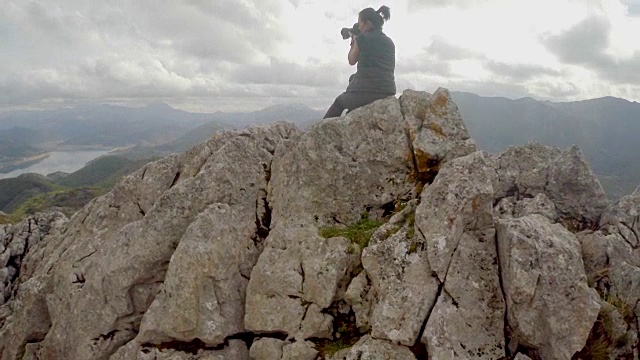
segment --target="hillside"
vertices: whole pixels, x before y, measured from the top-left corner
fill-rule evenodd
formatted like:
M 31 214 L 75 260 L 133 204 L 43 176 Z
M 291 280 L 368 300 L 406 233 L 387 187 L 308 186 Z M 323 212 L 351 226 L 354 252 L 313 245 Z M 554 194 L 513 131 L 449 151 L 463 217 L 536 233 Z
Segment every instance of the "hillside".
M 91 162 L 81 169 L 70 174 L 62 174 L 58 173 L 47 177 L 35 174 L 25 174 L 14 178 L 0 179 L 0 211 L 6 213 L 0 223 L 14 222 L 36 212 L 54 209 L 61 211 L 69 216 L 81 208 L 94 198 L 109 191 L 121 177 L 137 170 L 153 159 L 133 160 L 115 156 L 104 156 Z
M 105 187 L 111 188 L 122 176 L 128 174 L 137 170 L 153 159 L 145 159 L 136 161 L 118 156 L 103 156 L 88 163 L 86 166 L 79 170 L 56 180 L 53 181 L 60 185 L 68 187 L 88 187 L 92 186 Z
M 573 145 L 578 145 L 602 182 L 610 198 L 616 199 L 633 191 L 640 183 L 640 164 L 637 160 L 640 147 L 636 138 L 640 131 L 640 104 L 614 98 L 605 98 L 566 103 L 543 102 L 528 98 L 513 100 L 502 98 L 483 97 L 468 93 L 455 92 L 451 94 L 458 105 L 472 136 L 481 149 L 496 153 L 504 150 L 509 146 L 526 144 L 532 140 L 546 145 L 563 147 Z
M 301 105 L 294 104 L 274 106 L 254 112 L 212 113 L 191 113 L 173 108 L 161 102 L 156 102 L 145 107 L 137 108 L 98 104 L 89 104 L 66 109 L 35 111 L 17 111 L 0 114 L 0 172 L 8 172 L 15 169 L 26 167 L 39 160 L 29 158 L 47 151 L 83 148 L 126 147 L 130 149 L 119 154 L 137 160 L 183 151 L 198 143 L 204 141 L 219 129 L 242 128 L 249 125 L 279 121 L 290 121 L 302 128 L 322 117 L 322 113 Z
M 33 197 L 60 189 L 61 188 L 43 176 L 35 174 L 25 174 L 15 178 L 0 179 L 0 210 L 6 213 L 10 213 L 14 211 L 24 202 Z

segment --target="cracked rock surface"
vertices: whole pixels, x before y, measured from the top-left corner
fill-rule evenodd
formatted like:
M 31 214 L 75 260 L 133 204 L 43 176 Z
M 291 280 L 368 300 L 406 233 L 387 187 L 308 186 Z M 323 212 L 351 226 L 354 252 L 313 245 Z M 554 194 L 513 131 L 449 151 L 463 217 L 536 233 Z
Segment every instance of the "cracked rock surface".
M 447 89 L 430 93 L 406 90 L 399 99 L 391 97 L 374 102 L 343 117 L 318 121 L 304 133 L 285 122 L 220 133 L 190 150 L 148 164 L 68 219 L 56 214 L 40 214 L 20 224 L 0 226 L 0 360 L 64 359 L 73 360 L 222 360 L 545 359 L 577 359 L 588 354 L 594 343 L 609 343 L 611 356 L 636 356 L 640 291 L 640 190 L 611 205 L 578 148 L 561 149 L 532 143 L 492 155 L 477 150 Z

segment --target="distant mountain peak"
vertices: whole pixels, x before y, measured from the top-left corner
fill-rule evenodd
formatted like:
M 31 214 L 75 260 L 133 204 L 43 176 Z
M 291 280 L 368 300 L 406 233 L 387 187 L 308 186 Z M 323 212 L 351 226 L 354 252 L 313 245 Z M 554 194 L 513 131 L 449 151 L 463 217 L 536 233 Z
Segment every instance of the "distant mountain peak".
M 265 112 L 268 111 L 273 111 L 290 110 L 288 109 L 295 110 L 308 110 L 306 109 L 312 110 L 308 106 L 300 103 L 280 103 L 282 104 L 277 104 L 270 106 L 267 107 L 259 111 Z
M 153 101 L 149 103 L 149 104 L 145 107 L 149 109 L 166 110 L 177 110 L 175 109 L 166 103 L 162 101 L 158 100 L 159 101 Z

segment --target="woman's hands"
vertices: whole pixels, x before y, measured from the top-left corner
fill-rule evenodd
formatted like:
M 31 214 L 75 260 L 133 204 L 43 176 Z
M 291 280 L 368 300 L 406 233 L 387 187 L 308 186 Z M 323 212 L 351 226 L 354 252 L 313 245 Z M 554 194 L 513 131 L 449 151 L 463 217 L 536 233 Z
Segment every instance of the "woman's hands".
M 356 36 L 352 34 L 351 41 L 351 47 L 348 56 L 348 61 L 350 65 L 355 65 L 358 61 L 360 51 Z

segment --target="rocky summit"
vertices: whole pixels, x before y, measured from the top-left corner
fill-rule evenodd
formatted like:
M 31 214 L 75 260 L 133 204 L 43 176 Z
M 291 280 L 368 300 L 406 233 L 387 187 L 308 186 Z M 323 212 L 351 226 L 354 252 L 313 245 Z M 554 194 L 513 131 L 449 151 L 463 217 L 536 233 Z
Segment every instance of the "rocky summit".
M 196 360 L 515 359 L 637 359 L 640 288 L 640 190 L 611 204 L 578 147 L 559 149 L 533 143 L 493 154 L 478 151 L 447 89 L 438 89 L 434 94 L 407 90 L 401 96 L 382 99 L 342 117 L 318 121 L 304 132 L 285 122 L 220 133 L 188 151 L 153 162 L 120 181 L 110 193 L 95 199 L 69 219 L 60 214 L 39 214 L 19 224 L 0 226 L 0 360 L 46 360 Z

